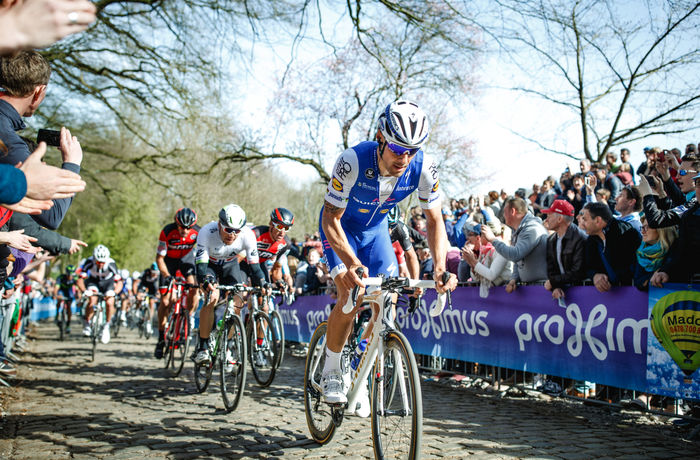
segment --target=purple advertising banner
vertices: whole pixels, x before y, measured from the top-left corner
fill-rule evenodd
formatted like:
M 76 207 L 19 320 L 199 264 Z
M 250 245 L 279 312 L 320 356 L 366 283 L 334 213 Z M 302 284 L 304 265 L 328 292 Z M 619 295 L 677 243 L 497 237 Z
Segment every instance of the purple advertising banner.
M 487 298 L 481 298 L 479 287 L 459 287 L 452 294 L 452 310 L 447 307 L 440 317 L 432 318 L 427 314 L 435 298 L 434 290 L 426 293 L 418 310 L 409 318 L 400 307 L 396 323 L 409 340 L 415 353 L 449 358 L 589 381 L 647 392 L 647 349 L 649 325 L 649 295 L 632 287 L 616 288 L 607 293 L 599 293 L 593 286 L 567 288 L 566 301 L 560 304 L 541 286 L 519 287 L 513 294 L 506 294 L 504 288 L 492 288 Z M 280 308 L 284 321 L 287 339 L 308 342 L 316 326 L 327 319 L 333 300 L 327 296 L 301 296 L 290 307 L 283 304 Z

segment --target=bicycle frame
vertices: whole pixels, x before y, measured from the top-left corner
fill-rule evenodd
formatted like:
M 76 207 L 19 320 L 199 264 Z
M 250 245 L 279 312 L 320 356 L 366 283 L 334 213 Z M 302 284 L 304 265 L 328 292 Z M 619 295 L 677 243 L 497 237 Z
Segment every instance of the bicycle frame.
M 364 278 L 363 282 L 367 288 L 362 302 L 378 307 L 378 312 L 374 314 L 376 308 L 372 308 L 374 325 L 369 337 L 367 347 L 361 358 L 357 369 L 351 373 L 351 382 L 347 394 L 347 407 L 354 407 L 358 401 L 361 388 L 375 364 L 377 369 L 383 369 L 384 343 L 383 337 L 389 332 L 394 330 L 393 306 L 396 301 L 391 297 L 399 291 L 395 289 L 382 289 L 383 278 L 379 276 L 374 278 Z M 417 288 L 435 288 L 435 282 L 430 280 L 418 280 L 406 279 L 407 285 L 404 287 Z M 404 379 L 399 379 L 405 414 L 409 413 L 409 403 L 406 399 L 406 389 Z M 447 298 L 444 294 L 439 296 L 438 308 L 441 312 Z M 311 375 L 315 375 L 321 358 L 320 353 L 312 367 Z M 322 393 L 322 388 L 320 382 L 312 381 L 312 385 L 316 391 Z M 398 376 L 403 373 L 401 360 L 397 360 L 399 366 L 397 370 Z M 383 390 L 380 386 L 379 391 L 380 402 L 383 403 Z M 349 303 L 354 303 L 354 299 L 349 299 Z M 321 349 L 325 349 L 325 339 Z M 381 379 L 383 375 L 377 375 L 376 378 Z M 384 407 L 380 403 L 379 407 Z

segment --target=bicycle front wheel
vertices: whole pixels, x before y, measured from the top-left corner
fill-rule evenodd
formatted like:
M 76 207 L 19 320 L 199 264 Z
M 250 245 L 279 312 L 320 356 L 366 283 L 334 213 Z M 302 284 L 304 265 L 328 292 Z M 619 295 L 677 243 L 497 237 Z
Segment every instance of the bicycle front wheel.
M 170 316 L 167 321 L 165 330 L 164 335 L 163 360 L 163 365 L 166 370 L 168 370 L 173 360 L 173 341 L 175 322 L 174 317 Z
M 102 312 L 94 312 L 93 316 L 91 320 L 91 338 L 92 342 L 91 359 L 94 363 L 96 353 L 96 349 L 97 343 L 100 339 L 102 326 L 101 316 Z
M 175 327 L 172 339 L 171 366 L 171 375 L 174 377 L 179 375 L 183 368 L 189 348 L 189 325 L 187 313 L 183 314 L 180 314 L 175 324 Z
M 220 360 L 220 384 L 223 402 L 227 412 L 233 411 L 239 403 L 245 384 L 246 372 L 245 365 L 247 350 L 246 351 L 245 335 L 246 337 L 244 326 L 240 316 L 234 315 L 231 319 L 230 324 L 222 338 L 222 346 L 219 354 Z
M 336 425 L 333 421 L 333 414 L 330 406 L 322 401 L 321 381 L 325 358 L 327 322 L 322 322 L 315 330 L 309 344 L 304 373 L 304 406 L 307 423 L 312 438 L 319 444 L 325 444 L 331 440 L 336 429 Z
M 58 324 L 60 335 L 60 340 L 63 341 L 64 339 L 64 333 L 66 326 L 66 322 L 65 303 L 62 302 L 64 301 L 60 301 L 59 308 L 60 308 Z
M 249 359 L 254 377 L 259 384 L 263 387 L 269 386 L 273 381 L 276 371 L 276 363 L 277 357 L 276 346 L 277 340 L 269 316 L 263 312 L 256 312 L 252 318 L 249 329 L 247 330 L 248 340 Z
M 376 458 L 400 457 L 414 459 L 419 457 L 422 437 L 422 399 L 419 374 L 412 348 L 404 335 L 396 331 L 392 331 L 385 338 L 383 355 L 377 357 L 373 374 L 371 416 L 373 446 Z
M 275 365 L 276 368 L 279 368 L 283 360 L 285 348 L 285 340 L 284 327 L 281 315 L 276 309 L 269 315 L 272 323 L 275 334 L 277 338 L 276 353 L 277 359 Z

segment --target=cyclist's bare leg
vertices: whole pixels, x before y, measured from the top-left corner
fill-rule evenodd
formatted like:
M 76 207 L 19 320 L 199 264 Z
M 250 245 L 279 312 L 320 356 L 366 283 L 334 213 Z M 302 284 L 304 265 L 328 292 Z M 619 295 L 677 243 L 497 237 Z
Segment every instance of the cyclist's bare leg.
M 150 315 L 151 321 L 154 316 L 155 310 L 155 306 L 156 298 L 154 297 L 150 297 L 149 300 L 149 309 Z
M 350 295 L 350 290 L 346 289 L 341 286 L 337 286 L 338 298 L 335 306 L 332 310 L 329 316 L 326 337 L 326 344 L 328 349 L 334 353 L 340 353 L 349 336 L 352 329 L 352 325 L 353 319 L 357 312 L 357 305 L 349 314 L 345 314 L 342 310 Z M 361 298 L 358 298 L 357 304 L 358 306 L 361 305 Z
M 88 322 L 91 320 L 94 313 L 94 306 L 97 304 L 98 298 L 97 296 L 91 296 L 85 312 L 85 318 Z
M 113 316 L 115 311 L 115 296 L 105 297 L 105 301 L 107 308 L 106 315 L 106 319 L 107 323 L 109 323 Z
M 214 306 L 218 303 L 219 297 L 219 290 L 216 289 L 211 292 L 208 303 L 202 307 L 200 312 L 199 333 L 200 339 L 204 340 L 208 339 L 213 325 L 214 313 Z
M 234 306 L 234 310 L 236 315 L 240 315 L 240 313 L 243 303 L 244 299 L 238 295 L 234 295 L 233 298 Z M 229 332 L 228 340 L 229 339 L 233 338 L 234 328 L 231 328 Z
M 64 299 L 63 302 L 63 308 L 66 309 L 67 321 L 69 323 L 70 323 L 72 315 L 71 306 L 72 303 L 70 299 Z
M 200 297 L 198 288 L 194 287 L 189 289 L 187 296 L 187 303 L 186 307 L 189 312 L 190 316 L 194 316 L 198 305 Z M 190 275 L 186 277 L 187 284 L 195 284 L 195 275 Z

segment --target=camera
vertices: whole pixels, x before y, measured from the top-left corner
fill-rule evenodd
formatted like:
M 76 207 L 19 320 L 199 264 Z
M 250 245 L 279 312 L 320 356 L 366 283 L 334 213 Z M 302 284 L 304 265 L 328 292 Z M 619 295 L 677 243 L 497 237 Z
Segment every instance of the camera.
M 37 143 L 44 142 L 49 146 L 60 147 L 60 131 L 53 130 L 47 129 L 39 129 L 37 137 Z
M 590 176 L 588 175 L 587 174 L 584 178 L 584 182 L 586 186 L 590 186 L 591 184 Z
M 665 151 L 657 153 L 656 157 L 657 161 L 664 162 L 665 160 L 665 154 L 667 151 L 666 149 Z
M 647 181 L 652 188 L 656 187 L 656 179 L 654 176 L 648 175 L 643 176 L 647 179 Z

